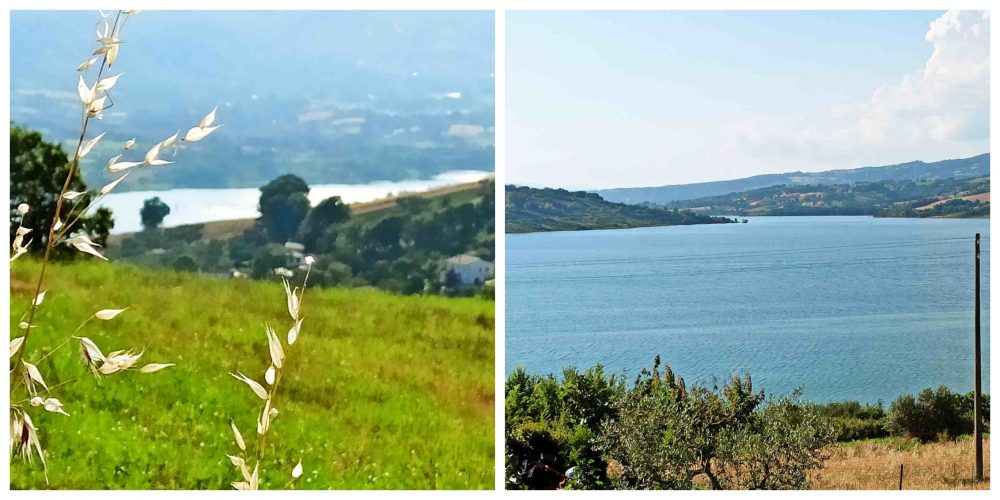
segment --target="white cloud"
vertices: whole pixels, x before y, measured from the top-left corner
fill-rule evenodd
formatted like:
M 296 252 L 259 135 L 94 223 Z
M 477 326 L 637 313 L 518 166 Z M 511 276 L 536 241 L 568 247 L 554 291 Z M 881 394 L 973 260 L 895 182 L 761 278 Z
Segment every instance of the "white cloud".
M 799 161 L 828 162 L 828 166 L 844 162 L 877 162 L 886 155 L 908 159 L 932 159 L 928 155 L 952 157 L 981 153 L 988 148 L 989 127 L 989 13 L 976 11 L 949 11 L 931 23 L 925 38 L 935 49 L 923 68 L 905 75 L 896 83 L 884 85 L 874 90 L 871 100 L 865 103 L 823 109 L 791 116 L 757 116 L 729 124 L 723 131 L 725 145 L 731 153 L 764 159 L 793 157 Z
M 343 118 L 332 120 L 330 123 L 331 126 L 336 127 L 356 127 L 365 124 L 365 117 L 349 117 L 347 118 Z
M 80 98 L 75 92 L 67 91 L 43 89 L 20 89 L 16 92 L 21 95 L 30 96 L 40 96 L 48 99 L 57 100 L 64 100 L 75 101 Z
M 325 110 L 312 110 L 306 112 L 299 115 L 298 118 L 299 123 L 303 123 L 312 121 L 316 121 L 325 120 L 334 116 L 334 112 Z
M 931 140 L 940 142 L 957 139 L 983 139 L 988 137 L 989 68 L 989 12 L 961 11 L 949 11 L 932 23 L 924 39 L 934 45 L 934 52 L 921 72 L 904 76 L 900 84 L 880 87 L 876 90 L 869 108 L 859 123 L 861 137 L 869 141 L 898 139 L 916 141 Z
M 483 126 L 468 124 L 453 124 L 448 129 L 445 134 L 449 136 L 454 136 L 469 137 L 476 136 L 483 133 L 485 130 Z

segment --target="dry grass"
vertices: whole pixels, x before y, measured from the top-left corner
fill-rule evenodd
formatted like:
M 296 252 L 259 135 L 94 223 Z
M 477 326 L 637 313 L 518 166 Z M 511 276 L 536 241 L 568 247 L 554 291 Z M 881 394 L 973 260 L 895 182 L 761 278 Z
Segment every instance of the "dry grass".
M 399 194 L 382 198 L 368 202 L 356 203 L 350 204 L 351 215 L 356 216 L 390 208 L 395 206 L 398 199 L 404 197 L 409 197 L 414 196 L 422 198 L 432 198 L 460 192 L 478 189 L 482 184 L 483 181 L 472 182 L 448 185 L 417 192 Z
M 240 219 L 236 220 L 229 220 L 215 221 L 204 224 L 202 228 L 202 238 L 205 240 L 224 240 L 240 234 L 253 227 L 255 223 L 255 219 Z
M 977 194 L 964 196 L 944 199 L 939 200 L 929 204 L 916 208 L 917 211 L 927 210 L 944 203 L 955 200 L 977 201 L 985 203 L 990 203 L 990 192 Z
M 974 462 L 974 441 L 967 436 L 955 442 L 920 444 L 914 441 L 898 439 L 864 441 L 834 445 L 831 449 L 831 455 L 824 468 L 809 475 L 812 489 L 844 490 L 849 489 L 898 489 L 899 467 L 901 463 L 904 469 L 903 488 L 908 490 L 989 489 L 989 438 L 984 439 L 984 451 L 985 481 L 979 485 L 972 481 Z

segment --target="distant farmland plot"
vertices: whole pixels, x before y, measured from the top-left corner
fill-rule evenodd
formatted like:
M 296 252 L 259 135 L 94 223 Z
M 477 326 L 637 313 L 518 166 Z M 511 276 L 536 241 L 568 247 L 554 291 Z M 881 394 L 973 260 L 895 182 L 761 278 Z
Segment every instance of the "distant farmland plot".
M 224 281 L 171 272 L 152 272 L 125 265 L 84 262 L 51 266 L 46 287 L 52 290 L 39 308 L 32 343 L 54 347 L 99 308 L 130 308 L 115 320 L 88 324 L 79 332 L 109 350 L 130 346 L 144 347 L 148 359 L 178 364 L 153 376 L 132 373 L 97 381 L 83 365 L 74 342 L 40 364 L 54 390 L 72 417 L 38 411 L 33 414 L 43 434 L 51 484 L 47 486 L 39 466 L 11 460 L 11 488 L 110 489 L 127 488 L 228 489 L 238 475 L 225 455 L 236 451 L 229 425 L 230 417 L 250 437 L 260 401 L 228 372 L 240 371 L 261 381 L 268 361 L 264 324 L 283 325 L 287 322 L 284 293 L 279 283 L 238 280 Z M 289 487 L 291 467 L 301 458 L 305 472 L 294 487 L 313 489 L 338 488 L 359 489 L 492 488 L 494 465 L 494 303 L 482 300 L 394 295 L 372 290 L 310 289 L 305 296 L 305 319 L 276 406 L 280 411 L 273 424 L 262 483 L 264 488 Z M 11 323 L 13 331 L 31 296 L 29 282 L 38 272 L 39 262 L 22 258 L 11 272 Z

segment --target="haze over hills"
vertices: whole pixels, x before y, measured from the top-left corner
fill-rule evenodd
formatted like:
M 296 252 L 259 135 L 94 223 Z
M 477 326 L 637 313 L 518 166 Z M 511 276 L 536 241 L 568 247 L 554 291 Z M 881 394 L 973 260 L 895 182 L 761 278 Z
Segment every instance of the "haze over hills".
M 111 73 L 125 73 L 111 93 L 114 103 L 94 130 L 109 132 L 85 161 L 83 171 L 90 186 L 108 181 L 103 165 L 128 138 L 137 138 L 136 155 L 219 106 L 218 121 L 223 124 L 210 143 L 189 144 L 170 168 L 135 170 L 127 184 L 129 190 L 193 187 L 258 187 L 282 173 L 295 173 L 311 184 L 427 179 L 448 170 L 494 170 L 494 57 L 493 14 L 488 12 L 295 12 L 147 11 L 130 18 L 123 28 L 121 54 Z M 76 68 L 94 48 L 94 26 L 101 20 L 97 12 L 14 11 L 11 15 L 11 121 L 41 131 L 46 139 L 74 148 L 79 125 Z
M 945 160 L 931 163 L 916 161 L 894 165 L 833 170 L 813 173 L 799 172 L 760 175 L 733 180 L 652 187 L 620 188 L 594 191 L 608 201 L 633 204 L 646 203 L 662 204 L 678 201 L 723 195 L 781 185 L 827 185 L 898 180 L 932 180 L 981 177 L 989 175 L 990 154 L 986 153 L 970 158 Z

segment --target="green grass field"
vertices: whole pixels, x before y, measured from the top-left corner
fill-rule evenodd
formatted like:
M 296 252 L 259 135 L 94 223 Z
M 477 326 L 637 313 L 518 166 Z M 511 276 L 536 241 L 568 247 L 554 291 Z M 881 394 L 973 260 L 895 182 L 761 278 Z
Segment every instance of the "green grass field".
M 40 467 L 11 458 L 11 488 L 110 489 L 225 489 L 240 476 L 224 455 L 237 452 L 228 421 L 232 418 L 251 441 L 261 401 L 229 372 L 240 371 L 262 382 L 269 360 L 264 324 L 269 322 L 282 335 L 290 327 L 282 287 L 275 283 L 214 279 L 99 262 L 83 262 L 50 266 L 45 301 L 39 308 L 26 359 L 34 362 L 100 308 L 130 308 L 112 321 L 92 321 L 78 334 L 92 338 L 104 351 L 133 347 L 146 350 L 139 366 L 147 362 L 175 362 L 177 366 L 152 374 L 129 372 L 97 380 L 83 364 L 77 344 L 72 342 L 38 365 L 49 386 L 64 383 L 52 391 L 72 417 L 32 409 L 46 451 L 50 483 L 47 487 Z M 494 303 L 485 300 L 393 295 L 373 290 L 309 289 L 303 303 L 304 324 L 298 341 L 290 347 L 276 406 L 280 411 L 269 434 L 261 488 L 338 489 L 478 489 L 494 487 Z M 40 263 L 24 258 L 11 271 L 11 332 L 29 303 Z M 301 457 L 305 473 L 291 485 L 290 471 Z

